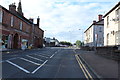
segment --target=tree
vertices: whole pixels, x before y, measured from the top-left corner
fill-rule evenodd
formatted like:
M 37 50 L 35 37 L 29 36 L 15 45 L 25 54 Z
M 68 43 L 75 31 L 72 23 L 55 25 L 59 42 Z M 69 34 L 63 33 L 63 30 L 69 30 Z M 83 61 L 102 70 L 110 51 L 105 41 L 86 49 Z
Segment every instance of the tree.
M 82 45 L 81 41 L 79 40 L 76 41 L 76 46 L 79 47 Z
M 69 46 L 73 46 L 72 45 L 70 42 L 62 41 L 61 40 L 60 44 Z

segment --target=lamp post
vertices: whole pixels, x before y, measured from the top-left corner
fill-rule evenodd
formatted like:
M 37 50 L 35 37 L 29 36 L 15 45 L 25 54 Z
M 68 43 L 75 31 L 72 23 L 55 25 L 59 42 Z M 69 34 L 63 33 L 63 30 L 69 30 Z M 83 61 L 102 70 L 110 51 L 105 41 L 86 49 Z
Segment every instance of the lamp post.
M 81 44 L 82 42 L 81 46 L 83 46 L 83 34 L 82 36 L 83 30 L 81 29 L 77 29 L 80 30 L 81 30 Z

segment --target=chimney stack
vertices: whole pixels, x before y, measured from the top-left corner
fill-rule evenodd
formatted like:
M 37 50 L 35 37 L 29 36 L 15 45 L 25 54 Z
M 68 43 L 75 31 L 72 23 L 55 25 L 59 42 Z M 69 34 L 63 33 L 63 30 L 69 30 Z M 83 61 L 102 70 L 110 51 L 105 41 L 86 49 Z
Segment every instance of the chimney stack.
M 37 21 L 37 25 L 39 28 L 39 25 L 40 19 L 38 15 Z
M 98 21 L 102 20 L 103 16 L 104 15 L 99 14 L 98 17 Z
M 96 22 L 96 20 L 93 20 L 93 24 L 97 23 Z
M 32 19 L 34 18 L 30 18 L 29 21 L 31 21 L 33 23 L 34 20 Z
M 15 3 L 13 3 L 9 5 L 9 10 L 12 12 L 16 12 L 16 7 Z

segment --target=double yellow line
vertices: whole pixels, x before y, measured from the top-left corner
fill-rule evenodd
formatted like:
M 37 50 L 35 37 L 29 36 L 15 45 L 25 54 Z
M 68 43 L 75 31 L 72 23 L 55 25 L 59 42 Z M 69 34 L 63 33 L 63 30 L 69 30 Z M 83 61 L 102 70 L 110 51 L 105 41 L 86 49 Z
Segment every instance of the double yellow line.
M 80 59 L 77 54 L 75 56 L 78 63 L 84 74 L 87 79 L 88 80 L 94 80 L 90 73 L 89 72 L 86 68 L 85 66 Z

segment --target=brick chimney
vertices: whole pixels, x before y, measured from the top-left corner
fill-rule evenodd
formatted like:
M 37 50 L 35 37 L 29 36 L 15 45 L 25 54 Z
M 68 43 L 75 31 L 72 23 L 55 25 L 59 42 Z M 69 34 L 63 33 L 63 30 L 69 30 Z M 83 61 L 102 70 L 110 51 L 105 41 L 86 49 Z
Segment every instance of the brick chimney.
M 99 14 L 98 17 L 98 21 L 102 20 L 103 16 L 104 15 Z
M 39 28 L 39 25 L 40 19 L 38 15 L 37 21 L 37 25 Z
M 15 3 L 13 3 L 9 5 L 9 10 L 12 12 L 16 12 L 16 7 Z
M 34 18 L 30 18 L 29 21 L 31 21 L 33 23 L 34 20 L 32 19 Z

